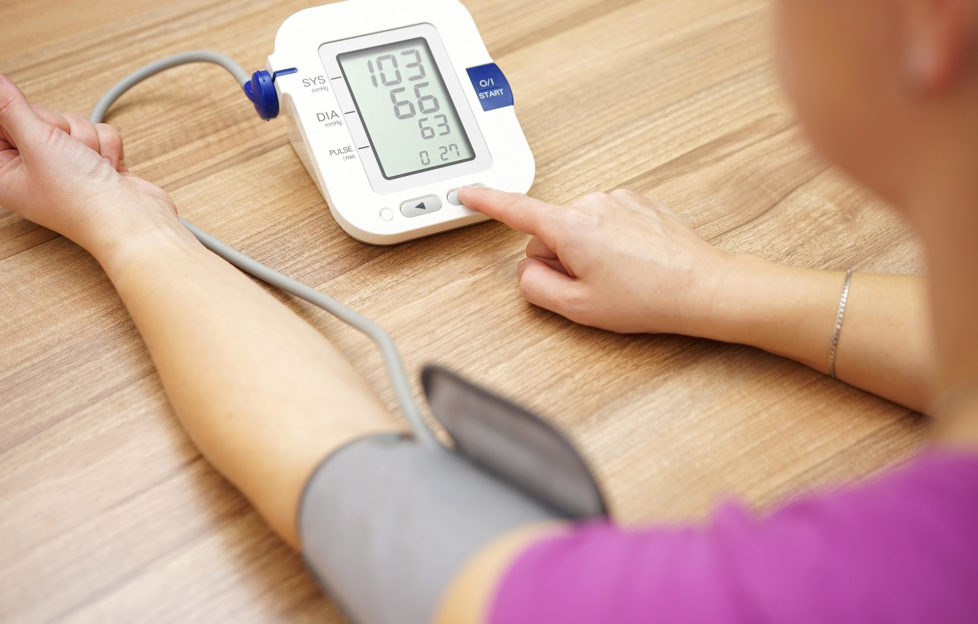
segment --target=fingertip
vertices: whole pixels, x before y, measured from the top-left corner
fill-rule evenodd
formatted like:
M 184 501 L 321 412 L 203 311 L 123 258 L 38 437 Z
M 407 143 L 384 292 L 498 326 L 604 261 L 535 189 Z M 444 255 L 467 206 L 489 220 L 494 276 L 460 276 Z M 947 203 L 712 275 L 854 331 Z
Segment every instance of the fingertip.
M 33 105 L 33 109 L 36 116 L 41 120 L 48 124 L 58 128 L 66 133 L 70 133 L 70 125 L 64 116 L 46 107 L 39 105 Z
M 69 134 L 72 138 L 82 143 L 92 150 L 102 155 L 107 155 L 100 145 L 103 135 L 96 126 L 85 116 L 76 112 L 67 112 L 63 115 L 68 122 L 70 127 Z
M 113 168 L 119 171 L 123 158 L 123 143 L 121 135 L 117 129 L 110 125 L 101 123 L 95 125 L 95 131 L 98 139 L 99 147 L 99 153 L 109 161 Z
M 0 74 L 0 125 L 4 128 L 6 135 L 12 139 L 22 153 L 29 147 L 28 140 L 37 133 L 36 124 L 43 123 L 37 116 L 21 89 L 7 76 Z
M 458 191 L 461 202 L 467 207 L 482 212 L 481 207 L 485 205 L 484 199 L 480 197 L 481 192 L 489 190 L 485 187 L 478 187 L 470 185 L 464 185 Z
M 26 97 L 20 88 L 11 80 L 6 76 L 0 73 L 0 116 L 4 115 L 11 112 L 19 112 L 21 105 L 26 102 Z

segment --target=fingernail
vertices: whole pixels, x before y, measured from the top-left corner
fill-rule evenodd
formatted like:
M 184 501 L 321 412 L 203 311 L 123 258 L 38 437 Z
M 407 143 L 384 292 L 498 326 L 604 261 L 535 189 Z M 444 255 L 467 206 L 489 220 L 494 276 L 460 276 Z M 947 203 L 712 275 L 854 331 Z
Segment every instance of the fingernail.
M 526 260 L 525 258 L 519 262 L 517 268 L 518 276 L 522 278 L 522 275 L 525 270 L 527 262 L 527 258 Z

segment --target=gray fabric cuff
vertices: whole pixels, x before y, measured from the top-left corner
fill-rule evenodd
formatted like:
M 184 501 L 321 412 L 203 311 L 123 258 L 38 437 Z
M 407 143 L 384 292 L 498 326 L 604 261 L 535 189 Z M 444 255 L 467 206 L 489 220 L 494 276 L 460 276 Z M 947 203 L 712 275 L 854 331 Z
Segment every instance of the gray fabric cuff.
M 332 454 L 320 465 L 305 488 L 297 520 L 304 558 L 320 585 L 330 594 L 351 621 L 372 624 L 418 624 L 431 622 L 444 590 L 465 561 L 493 539 L 520 526 L 566 516 L 504 482 L 459 455 L 439 445 L 422 445 L 398 435 L 381 435 L 358 440 Z

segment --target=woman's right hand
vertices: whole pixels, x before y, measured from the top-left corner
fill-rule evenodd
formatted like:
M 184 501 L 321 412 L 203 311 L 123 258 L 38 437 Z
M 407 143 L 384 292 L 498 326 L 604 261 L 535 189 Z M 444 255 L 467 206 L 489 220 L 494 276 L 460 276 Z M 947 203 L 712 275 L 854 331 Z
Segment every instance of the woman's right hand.
M 521 292 L 530 302 L 560 314 L 575 322 L 623 333 L 677 333 L 704 336 L 718 298 L 742 260 L 707 244 L 662 203 L 629 191 L 589 194 L 566 206 L 556 206 L 522 195 L 466 186 L 460 194 L 465 205 L 532 236 L 518 268 Z

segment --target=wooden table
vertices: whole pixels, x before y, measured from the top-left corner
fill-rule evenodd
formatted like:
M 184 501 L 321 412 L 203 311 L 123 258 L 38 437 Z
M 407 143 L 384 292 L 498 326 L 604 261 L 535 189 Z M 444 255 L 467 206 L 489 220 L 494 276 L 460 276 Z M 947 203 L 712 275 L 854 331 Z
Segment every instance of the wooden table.
M 784 495 L 870 472 L 907 456 L 925 427 L 918 415 L 755 349 L 671 336 L 621 336 L 578 326 L 525 303 L 517 293 L 515 267 L 526 237 L 493 222 L 385 249 L 356 242 L 341 232 L 287 141 L 283 120 L 262 124 L 226 74 L 211 65 L 178 68 L 139 87 L 114 107 L 110 120 L 125 133 L 129 166 L 170 191 L 185 217 L 245 252 L 360 309 L 392 331 L 412 372 L 431 361 L 448 365 L 545 414 L 571 434 L 599 473 L 617 516 L 626 523 L 702 518 L 719 500 L 732 496 L 761 507 Z M 0 621 L 338 621 L 342 617 L 307 576 L 300 558 L 274 537 L 244 499 L 205 462 L 176 423 L 146 350 L 109 282 L 92 258 L 73 244 L 0 208 Z M 813 267 L 901 272 L 921 271 L 920 253 L 905 228 L 880 205 L 828 168 L 806 145 L 776 83 L 769 44 L 768 3 L 762 0 L 563 0 L 556 2 L 466 0 L 490 50 L 515 88 L 518 114 L 537 160 L 536 197 L 564 203 L 588 191 L 624 187 L 658 196 L 677 210 L 702 236 L 725 249 Z M 102 92 L 129 71 L 167 54 L 199 48 L 222 50 L 250 69 L 263 68 L 279 23 L 310 1 L 188 0 L 9 0 L 0 6 L 0 65 L 37 103 L 89 112 Z M 346 351 L 391 406 L 393 401 L 375 349 L 364 338 L 303 303 L 286 302 Z

